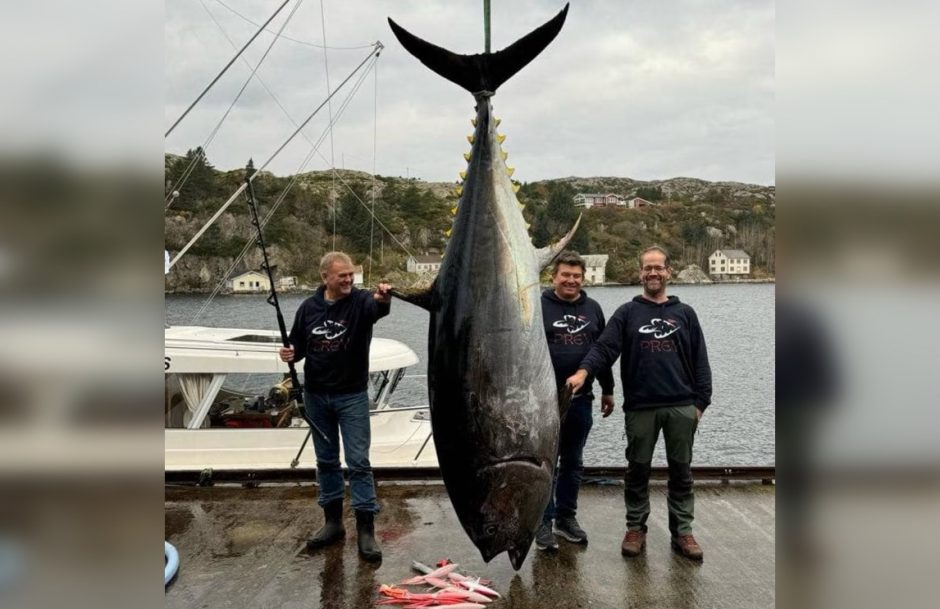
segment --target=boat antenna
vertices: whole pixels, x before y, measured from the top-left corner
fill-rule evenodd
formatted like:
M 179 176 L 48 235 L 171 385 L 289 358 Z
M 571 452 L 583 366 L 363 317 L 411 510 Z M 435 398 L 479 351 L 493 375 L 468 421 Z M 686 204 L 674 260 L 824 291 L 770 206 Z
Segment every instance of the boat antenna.
M 272 270 L 268 257 L 263 235 L 262 226 L 260 222 L 252 179 L 256 172 L 253 162 L 250 158 L 246 167 L 245 180 L 246 184 L 245 193 L 251 215 L 251 222 L 257 232 L 257 243 L 261 251 L 262 257 L 261 269 L 267 274 L 270 286 L 270 293 L 266 302 L 275 308 L 277 320 L 283 346 L 291 347 L 288 336 L 284 319 L 279 303 Z M 310 418 L 306 416 L 303 407 L 303 391 L 293 362 L 288 362 L 289 374 L 291 381 L 290 397 L 299 406 L 299 410 L 313 430 L 329 443 L 329 438 Z

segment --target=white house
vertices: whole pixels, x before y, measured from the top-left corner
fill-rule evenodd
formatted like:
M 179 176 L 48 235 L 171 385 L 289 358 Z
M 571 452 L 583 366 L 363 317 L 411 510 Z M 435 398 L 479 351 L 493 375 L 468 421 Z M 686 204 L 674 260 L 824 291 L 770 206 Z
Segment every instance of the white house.
M 297 287 L 297 280 L 296 276 L 285 276 L 278 278 L 276 284 L 278 289 L 291 289 Z
M 582 207 L 586 209 L 593 207 L 622 207 L 626 206 L 626 202 L 621 196 L 611 193 L 604 194 L 590 193 L 579 193 L 573 197 L 575 207 Z
M 602 284 L 606 282 L 606 265 L 610 256 L 604 254 L 597 254 L 593 255 L 582 255 L 586 267 L 584 281 L 585 284 Z
M 408 272 L 422 274 L 426 273 L 433 274 L 437 273 L 440 268 L 442 260 L 442 256 L 438 254 L 432 254 L 430 255 L 425 255 L 409 256 L 406 266 Z
M 714 275 L 748 275 L 750 272 L 750 256 L 742 250 L 726 249 L 719 249 L 709 256 L 709 274 Z
M 270 290 L 271 285 L 267 275 L 257 271 L 248 271 L 232 278 L 231 285 L 233 292 L 238 293 L 249 293 L 266 292 Z

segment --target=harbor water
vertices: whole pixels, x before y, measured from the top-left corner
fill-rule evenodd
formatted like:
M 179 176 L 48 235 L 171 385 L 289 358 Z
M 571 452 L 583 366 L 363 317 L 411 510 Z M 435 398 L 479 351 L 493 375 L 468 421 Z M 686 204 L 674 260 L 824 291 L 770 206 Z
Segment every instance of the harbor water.
M 701 421 L 695 441 L 693 465 L 775 465 L 775 398 L 774 381 L 775 359 L 775 286 L 771 284 L 721 284 L 708 285 L 670 286 L 668 292 L 695 308 L 704 331 L 713 375 L 713 402 Z M 206 302 L 206 295 L 168 295 L 164 298 L 166 323 L 170 325 L 197 325 L 276 330 L 274 310 L 263 295 L 233 295 L 216 297 L 200 316 L 194 318 Z M 422 405 L 428 402 L 426 382 L 428 312 L 396 299 L 391 314 L 376 325 L 374 336 L 402 341 L 416 352 L 421 361 L 410 370 L 393 397 L 394 405 Z M 598 399 L 593 428 L 585 450 L 585 464 L 591 466 L 624 466 L 625 439 L 622 412 L 618 409 L 608 418 L 600 417 Z M 598 301 L 608 317 L 622 304 L 641 292 L 638 286 L 621 287 L 586 287 L 588 295 Z M 295 311 L 308 294 L 285 294 L 278 297 L 289 327 Z M 275 379 L 258 377 L 243 379 L 239 389 L 264 393 Z M 622 404 L 619 364 L 615 364 L 615 399 Z M 665 465 L 665 456 L 661 441 L 654 457 L 654 465 Z

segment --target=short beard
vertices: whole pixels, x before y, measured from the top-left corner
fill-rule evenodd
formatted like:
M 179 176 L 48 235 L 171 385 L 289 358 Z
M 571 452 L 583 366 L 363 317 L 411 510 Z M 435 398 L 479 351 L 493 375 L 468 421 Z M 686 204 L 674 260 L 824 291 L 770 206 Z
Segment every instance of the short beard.
M 644 292 L 649 295 L 654 296 L 658 296 L 663 293 L 664 293 L 666 285 L 664 281 L 660 280 L 660 286 L 658 290 L 654 291 L 649 288 L 646 282 L 643 283 Z

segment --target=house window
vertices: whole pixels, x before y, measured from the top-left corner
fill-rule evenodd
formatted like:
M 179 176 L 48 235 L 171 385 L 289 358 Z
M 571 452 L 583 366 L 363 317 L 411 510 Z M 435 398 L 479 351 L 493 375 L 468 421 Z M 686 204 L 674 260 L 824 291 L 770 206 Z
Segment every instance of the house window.
M 239 281 L 239 287 L 244 287 L 245 284 L 244 281 Z

